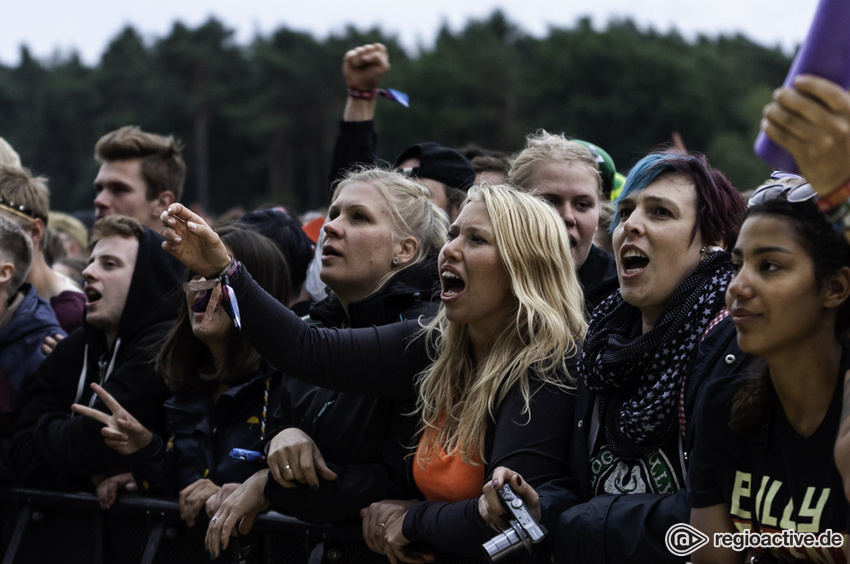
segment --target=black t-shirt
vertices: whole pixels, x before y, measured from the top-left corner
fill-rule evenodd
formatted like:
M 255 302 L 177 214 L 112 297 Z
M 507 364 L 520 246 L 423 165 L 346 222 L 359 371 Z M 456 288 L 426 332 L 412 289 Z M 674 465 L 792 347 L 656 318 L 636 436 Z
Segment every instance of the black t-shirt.
M 732 399 L 743 381 L 741 376 L 716 381 L 708 388 L 698 424 L 688 477 L 692 507 L 701 508 L 724 503 L 728 505 L 736 530 L 769 533 L 789 530 L 818 533 L 828 530 L 844 534 L 845 544 L 848 508 L 841 477 L 835 465 L 833 450 L 840 422 L 843 375 L 847 368 L 848 355 L 845 351 L 840 374 L 829 408 L 819 427 L 807 439 L 798 434 L 787 419 L 772 384 L 769 388 L 772 406 L 767 425 L 749 435 L 734 433 L 729 426 Z M 802 548 L 785 547 L 767 549 L 771 554 L 783 561 L 806 560 L 817 562 L 846 562 L 843 548 Z

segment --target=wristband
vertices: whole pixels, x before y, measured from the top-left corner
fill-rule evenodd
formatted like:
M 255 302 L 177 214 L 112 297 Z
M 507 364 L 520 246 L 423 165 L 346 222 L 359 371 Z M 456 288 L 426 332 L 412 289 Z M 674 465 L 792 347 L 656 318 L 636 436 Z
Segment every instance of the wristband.
M 406 107 L 409 107 L 409 98 L 406 93 L 393 89 L 360 90 L 348 87 L 348 93 L 349 97 L 357 99 L 374 100 L 379 96 L 381 96 L 396 102 Z
M 362 90 L 348 87 L 348 93 L 349 97 L 360 99 L 371 100 L 375 100 L 379 94 L 379 89 L 371 90 Z
M 819 196 L 816 200 L 816 204 L 819 210 L 823 213 L 829 213 L 848 201 L 850 198 L 850 180 L 842 186 L 823 196 Z
M 228 278 L 233 276 L 237 268 L 237 262 L 232 256 L 228 254 L 230 261 L 227 266 L 220 271 L 216 277 L 219 278 Z

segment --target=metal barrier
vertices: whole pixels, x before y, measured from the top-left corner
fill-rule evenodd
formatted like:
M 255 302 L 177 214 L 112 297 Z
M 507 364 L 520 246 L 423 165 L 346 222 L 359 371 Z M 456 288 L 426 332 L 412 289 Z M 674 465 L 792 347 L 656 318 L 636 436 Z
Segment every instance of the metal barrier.
M 204 519 L 190 529 L 180 518 L 178 504 L 172 499 L 134 493 L 123 493 L 110 510 L 102 510 L 93 494 L 6 487 L 0 489 L 0 552 L 3 564 L 59 563 L 68 564 L 179 564 L 210 563 L 210 557 L 203 546 L 207 523 Z M 362 540 L 359 523 L 329 526 L 314 525 L 271 511 L 258 516 L 250 534 L 232 539 L 230 545 L 216 561 L 225 564 L 283 564 L 317 563 L 385 564 L 387 559 L 370 551 Z M 446 564 L 468 564 L 471 560 L 440 556 L 437 561 Z

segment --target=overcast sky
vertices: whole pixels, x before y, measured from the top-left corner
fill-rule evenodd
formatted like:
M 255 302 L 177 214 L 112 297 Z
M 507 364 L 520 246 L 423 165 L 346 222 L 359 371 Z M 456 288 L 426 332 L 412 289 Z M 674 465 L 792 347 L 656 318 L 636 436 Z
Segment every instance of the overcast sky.
M 544 35 L 550 26 L 572 27 L 579 16 L 589 16 L 598 30 L 611 19 L 629 17 L 643 29 L 650 27 L 664 33 L 674 27 L 689 40 L 699 33 L 713 37 L 719 34 L 741 33 L 767 47 L 779 46 L 789 52 L 804 39 L 817 5 L 816 0 L 591 0 L 586 2 L 545 0 L 357 0 L 107 0 L 26 0 L 4 2 L 0 19 L 0 64 L 17 65 L 21 45 L 26 44 L 37 59 L 45 59 L 58 50 L 65 53 L 75 49 L 89 65 L 97 62 L 106 44 L 127 24 L 132 24 L 143 36 L 152 39 L 167 35 L 175 20 L 194 28 L 213 15 L 235 31 L 238 43 L 247 44 L 257 32 L 265 35 L 281 26 L 308 32 L 321 39 L 351 24 L 361 29 L 379 25 L 385 33 L 397 35 L 403 44 L 410 49 L 431 44 L 440 25 L 445 22 L 454 30 L 460 29 L 471 18 L 485 18 L 496 8 L 501 8 L 512 22 L 536 36 Z

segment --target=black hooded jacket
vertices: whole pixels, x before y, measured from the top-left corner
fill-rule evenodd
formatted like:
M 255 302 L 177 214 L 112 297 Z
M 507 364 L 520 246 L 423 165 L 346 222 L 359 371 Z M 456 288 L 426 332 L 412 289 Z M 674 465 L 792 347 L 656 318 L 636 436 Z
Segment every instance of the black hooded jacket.
M 98 422 L 71 412 L 71 403 L 87 404 L 108 413 L 108 409 L 90 389 L 90 383 L 98 382 L 143 425 L 154 431 L 161 431 L 164 425 L 163 403 L 170 395 L 162 377 L 153 367 L 153 360 L 165 335 L 173 323 L 182 296 L 179 286 L 186 268 L 161 248 L 162 237 L 145 227 L 139 241 L 139 248 L 126 303 L 120 320 L 115 342 L 110 350 L 103 332 L 84 321 L 83 326 L 61 341 L 41 365 L 25 396 L 22 411 L 12 431 L 12 466 L 15 479 L 27 485 L 68 489 L 91 488 L 90 477 L 109 472 L 121 463 L 120 455 L 105 445 Z

